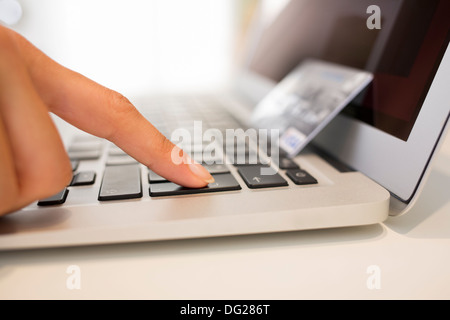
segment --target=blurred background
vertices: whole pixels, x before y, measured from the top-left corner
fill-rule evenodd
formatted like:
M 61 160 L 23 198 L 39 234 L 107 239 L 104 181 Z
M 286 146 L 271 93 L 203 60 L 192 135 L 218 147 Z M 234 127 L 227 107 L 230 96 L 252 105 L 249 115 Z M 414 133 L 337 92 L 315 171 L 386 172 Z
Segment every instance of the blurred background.
M 255 43 L 247 40 L 249 34 L 261 32 L 262 25 L 269 25 L 271 20 L 283 7 L 288 1 L 282 0 L 117 0 L 0 0 L 0 20 L 26 37 L 49 56 L 63 65 L 128 96 L 146 93 L 173 91 L 192 91 L 215 90 L 227 84 L 237 67 L 249 62 L 242 59 L 243 52 L 250 52 Z M 255 25 L 250 22 L 257 15 L 263 18 Z M 7 9 L 13 11 L 8 17 Z

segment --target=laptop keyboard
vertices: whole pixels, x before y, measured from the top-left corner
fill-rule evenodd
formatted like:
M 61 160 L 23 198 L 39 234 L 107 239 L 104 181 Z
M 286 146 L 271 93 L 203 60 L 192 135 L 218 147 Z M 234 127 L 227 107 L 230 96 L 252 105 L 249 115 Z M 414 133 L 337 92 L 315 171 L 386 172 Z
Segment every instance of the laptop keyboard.
M 51 206 L 63 204 L 70 195 L 70 189 L 86 186 L 94 188 L 95 180 L 101 178 L 101 183 L 99 189 L 94 191 L 98 193 L 98 201 L 137 199 L 141 198 L 145 195 L 152 197 L 161 197 L 221 192 L 228 191 L 238 191 L 243 189 L 282 188 L 289 185 L 287 180 L 267 164 L 267 158 L 254 156 L 262 152 L 255 143 L 251 144 L 248 140 L 241 144 L 235 141 L 225 143 L 218 154 L 208 153 L 206 159 L 204 151 L 210 142 L 198 141 L 178 144 L 196 160 L 203 163 L 205 168 L 213 175 L 215 182 L 203 188 L 195 189 L 182 187 L 165 179 L 149 169 L 143 166 L 116 146 L 99 138 L 85 135 L 74 138 L 68 149 L 68 154 L 71 161 L 74 174 L 71 184 L 56 195 L 39 201 L 38 206 Z M 204 100 L 193 98 L 154 100 L 155 108 L 150 111 L 143 112 L 144 116 L 148 118 L 157 129 L 170 139 L 173 131 L 181 128 L 195 136 L 196 132 L 195 121 L 201 121 L 202 130 L 212 129 L 219 130 L 225 138 L 226 129 L 246 129 L 239 125 L 238 121 L 231 116 L 220 103 L 208 97 Z M 299 166 L 294 160 L 286 158 L 281 154 L 277 166 L 295 185 L 310 185 L 317 184 L 317 180 Z M 104 170 L 100 172 L 79 170 L 80 164 L 84 161 L 102 161 Z M 143 176 L 148 179 L 149 190 L 143 190 L 143 185 L 141 180 Z M 272 170 L 271 174 L 261 174 L 261 169 Z M 240 176 L 244 184 L 238 182 L 235 175 Z M 142 176 L 142 169 L 147 171 Z M 236 170 L 230 170 L 233 166 Z

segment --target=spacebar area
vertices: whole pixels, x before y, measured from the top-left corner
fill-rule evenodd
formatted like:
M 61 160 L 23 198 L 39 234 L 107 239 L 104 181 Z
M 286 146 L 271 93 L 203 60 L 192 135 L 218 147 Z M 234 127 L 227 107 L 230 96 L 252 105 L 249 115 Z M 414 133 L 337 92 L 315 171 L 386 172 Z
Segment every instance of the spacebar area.
M 206 193 L 241 190 L 241 188 L 239 184 L 231 174 L 216 174 L 218 175 L 213 175 L 215 182 L 209 184 L 203 188 L 188 188 L 180 186 L 174 183 L 169 182 L 161 183 L 151 183 L 149 191 L 151 197 L 172 196 L 192 194 Z
M 105 169 L 102 182 L 99 193 L 98 201 L 121 200 L 138 198 L 142 198 L 142 189 L 140 168 L 139 164 L 131 164 L 133 165 L 106 166 Z

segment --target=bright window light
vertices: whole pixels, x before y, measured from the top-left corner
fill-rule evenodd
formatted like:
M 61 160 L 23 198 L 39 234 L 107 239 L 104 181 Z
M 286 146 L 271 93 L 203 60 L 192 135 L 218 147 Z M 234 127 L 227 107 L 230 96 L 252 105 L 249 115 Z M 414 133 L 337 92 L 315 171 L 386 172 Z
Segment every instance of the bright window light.
M 19 0 L 24 12 L 22 20 L 15 28 L 51 57 L 66 66 L 91 78 L 99 83 L 128 95 L 165 91 L 185 91 L 214 89 L 221 86 L 227 79 L 232 61 L 232 1 L 228 0 L 88 0 Z

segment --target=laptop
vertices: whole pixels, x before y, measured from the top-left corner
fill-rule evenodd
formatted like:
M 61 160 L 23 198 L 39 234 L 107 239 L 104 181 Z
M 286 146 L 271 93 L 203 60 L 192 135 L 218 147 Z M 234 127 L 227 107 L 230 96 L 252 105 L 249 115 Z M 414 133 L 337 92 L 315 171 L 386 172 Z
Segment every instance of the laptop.
M 240 73 L 229 88 L 220 93 L 196 95 L 153 96 L 129 97 L 138 109 L 167 136 L 180 127 L 189 130 L 196 121 L 218 130 L 250 128 L 259 103 L 297 66 L 309 58 L 370 72 L 374 78 L 297 156 L 285 157 L 281 152 L 278 161 L 262 163 L 210 163 L 206 165 L 215 178 L 215 183 L 201 189 L 185 189 L 167 181 L 130 157 L 109 142 L 72 130 L 62 131 L 73 166 L 74 177 L 70 185 L 55 196 L 40 201 L 0 219 L 0 250 L 10 250 L 106 244 L 240 235 L 357 226 L 381 223 L 389 217 L 406 213 L 413 204 L 426 180 L 432 161 L 449 126 L 450 104 L 450 78 L 449 21 L 450 3 L 445 0 L 339 0 L 295 0 L 287 3 L 268 27 L 256 22 Z M 275 170 L 273 174 L 260 176 L 260 169 L 269 167 Z M 188 145 L 193 150 L 204 146 Z M 249 139 L 245 145 L 254 146 Z

